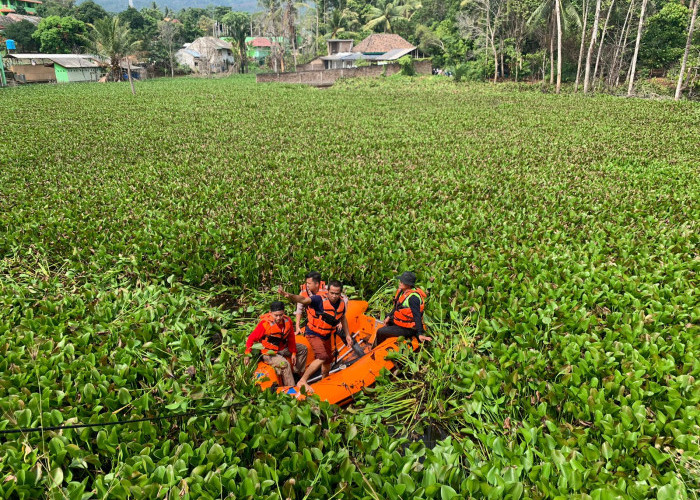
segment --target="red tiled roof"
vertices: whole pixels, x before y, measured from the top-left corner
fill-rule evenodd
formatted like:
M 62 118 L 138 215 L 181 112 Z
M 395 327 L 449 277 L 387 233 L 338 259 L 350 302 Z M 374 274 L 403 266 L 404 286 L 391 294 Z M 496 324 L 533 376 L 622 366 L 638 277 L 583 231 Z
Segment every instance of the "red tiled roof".
M 251 46 L 256 47 L 271 47 L 272 45 L 269 39 L 262 37 L 258 37 L 251 41 Z
M 20 0 L 20 2 L 29 3 L 42 4 L 42 1 L 38 0 Z
M 352 49 L 352 52 L 359 53 L 385 53 L 397 49 L 414 49 L 415 47 L 399 35 L 393 34 L 372 34 Z
M 11 13 L 15 12 L 15 10 L 8 8 L 0 8 L 0 12 L 7 13 Z

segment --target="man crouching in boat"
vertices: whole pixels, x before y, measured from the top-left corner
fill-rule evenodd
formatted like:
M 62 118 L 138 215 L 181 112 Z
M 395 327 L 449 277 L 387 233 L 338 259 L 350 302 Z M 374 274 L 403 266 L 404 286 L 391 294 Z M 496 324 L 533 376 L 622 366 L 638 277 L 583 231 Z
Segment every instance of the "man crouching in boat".
M 375 345 L 378 345 L 388 338 L 402 336 L 407 339 L 415 337 L 421 342 L 433 340 L 432 338 L 424 335 L 423 322 L 423 312 L 427 294 L 419 288 L 415 287 L 416 281 L 416 274 L 407 271 L 398 276 L 399 286 L 394 298 L 393 309 L 385 320 L 385 325 L 377 330 Z
M 273 301 L 270 307 L 270 312 L 263 315 L 260 322 L 249 336 L 246 343 L 246 355 L 250 354 L 252 347 L 256 342 L 260 342 L 268 353 L 262 356 L 264 362 L 272 366 L 281 377 L 285 386 L 294 386 L 293 366 L 295 373 L 302 373 L 306 364 L 307 352 L 306 345 L 296 345 L 293 322 L 284 312 L 284 304 L 279 301 Z M 244 359 L 245 365 L 249 363 L 251 357 L 247 356 Z
M 322 373 L 322 379 L 328 376 L 333 359 L 335 355 L 334 342 L 338 324 L 341 324 L 346 338 L 347 345 L 352 346 L 352 341 L 346 317 L 346 306 L 342 296 L 343 287 L 339 281 L 331 281 L 328 285 L 327 293 L 323 295 L 315 295 L 308 297 L 287 293 L 280 286 L 278 292 L 287 299 L 307 307 L 308 321 L 306 328 L 306 337 L 314 351 L 315 359 L 309 366 L 297 385 L 305 388 L 307 393 L 312 394 L 313 390 L 308 383 L 309 378 L 320 366 Z

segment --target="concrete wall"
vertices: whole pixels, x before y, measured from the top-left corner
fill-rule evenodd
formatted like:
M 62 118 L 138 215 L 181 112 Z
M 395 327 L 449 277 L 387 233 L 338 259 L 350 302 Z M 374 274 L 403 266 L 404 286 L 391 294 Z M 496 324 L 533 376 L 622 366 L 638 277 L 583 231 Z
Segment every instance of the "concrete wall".
M 297 72 L 302 71 L 310 71 L 323 70 L 325 65 L 324 66 L 324 62 L 321 58 L 317 58 L 306 64 L 300 65 L 297 66 Z
M 88 82 L 92 81 L 95 82 L 99 80 L 101 73 L 98 68 L 68 68 L 68 74 L 69 82 Z
M 56 81 L 56 76 L 53 65 L 49 66 L 45 66 L 42 64 L 33 65 L 29 64 L 15 64 L 10 67 L 10 71 L 18 75 L 24 75 L 27 83 L 45 82 Z
M 400 66 L 396 63 L 379 66 L 369 66 L 357 68 L 338 69 L 334 69 L 314 71 L 302 71 L 286 73 L 282 73 L 258 74 L 256 78 L 258 83 L 269 82 L 305 84 L 315 86 L 330 86 L 336 81 L 341 78 L 376 77 L 383 75 L 389 76 L 400 72 Z M 423 74 L 428 75 L 432 74 L 432 62 L 429 60 L 414 61 L 414 67 L 417 74 Z
M 56 64 L 54 64 L 54 68 L 55 72 L 56 80 L 57 83 L 69 83 L 69 81 L 68 70 L 64 67 L 60 65 Z

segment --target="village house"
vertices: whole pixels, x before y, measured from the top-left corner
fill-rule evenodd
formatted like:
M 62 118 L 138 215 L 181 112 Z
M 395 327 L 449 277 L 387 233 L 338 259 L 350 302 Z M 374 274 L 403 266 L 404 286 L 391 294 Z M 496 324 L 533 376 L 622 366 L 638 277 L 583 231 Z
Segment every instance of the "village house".
M 37 26 L 41 20 L 41 18 L 37 16 L 29 15 L 25 15 L 13 13 L 8 13 L 0 16 L 0 32 L 2 32 L 9 26 L 15 23 L 23 21 L 27 21 L 31 23 L 35 26 Z
M 48 82 L 65 83 L 97 81 L 102 77 L 104 71 L 93 56 L 66 54 L 17 54 L 13 53 L 6 56 L 5 64 L 18 83 L 44 83 Z
M 206 74 L 227 72 L 234 65 L 235 61 L 231 44 L 218 38 L 212 37 L 202 37 L 189 44 L 185 44 L 182 49 L 178 50 L 175 55 L 176 61 L 180 64 L 188 67 L 195 73 Z
M 394 34 L 372 34 L 355 47 L 352 39 L 332 39 L 327 41 L 328 55 L 319 57 L 306 64 L 298 65 L 295 72 L 278 72 L 256 75 L 256 81 L 261 83 L 270 82 L 304 84 L 319 87 L 331 86 L 340 78 L 358 78 L 388 76 L 401 72 L 403 67 L 397 62 L 403 57 L 409 56 L 416 60 L 412 61 L 413 71 L 418 75 L 428 75 L 432 73 L 432 61 L 428 58 L 420 58 L 418 48 L 399 36 Z
M 332 39 L 327 41 L 328 55 L 317 58 L 309 63 L 302 65 L 300 69 L 306 71 L 349 68 L 357 67 L 359 62 L 381 65 L 392 63 L 404 56 L 418 57 L 418 49 L 399 35 L 393 34 L 372 34 L 354 47 L 354 40 L 344 39 Z
M 34 16 L 38 15 L 36 9 L 38 5 L 42 4 L 42 1 L 38 0 L 0 0 L 0 16 L 4 16 L 8 14 L 18 13 L 21 14 L 23 13 L 27 15 Z
M 254 59 L 260 64 L 270 55 L 272 47 L 272 41 L 267 37 L 246 37 L 245 42 L 247 50 L 246 54 L 249 59 Z
M 100 81 L 109 70 L 111 63 L 109 59 L 103 60 L 93 55 L 67 54 L 22 54 L 12 53 L 5 56 L 5 65 L 17 83 L 61 83 L 94 82 Z M 147 77 L 145 68 L 136 64 L 122 59 L 120 63 L 121 73 L 120 78 L 126 81 L 128 70 L 130 70 L 133 78 L 143 80 Z

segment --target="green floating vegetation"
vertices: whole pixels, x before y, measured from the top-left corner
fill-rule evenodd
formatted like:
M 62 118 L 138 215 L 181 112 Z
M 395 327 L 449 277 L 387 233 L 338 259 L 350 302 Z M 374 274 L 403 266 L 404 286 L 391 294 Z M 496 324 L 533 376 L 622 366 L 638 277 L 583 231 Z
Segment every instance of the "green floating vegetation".
M 694 499 L 700 489 L 700 297 L 700 148 L 697 104 L 549 95 L 481 84 L 457 85 L 434 78 L 347 81 L 330 89 L 255 84 L 250 77 L 140 81 L 135 98 L 124 84 L 27 87 L 4 90 L 0 182 L 0 430 L 107 422 L 193 412 L 201 414 L 159 421 L 0 436 L 0 498 L 469 498 Z M 351 285 L 355 297 L 369 298 L 373 314 L 386 313 L 397 272 L 413 269 L 429 295 L 427 312 L 434 342 L 421 351 L 396 353 L 397 373 L 385 374 L 347 410 L 257 390 L 241 357 L 243 342 L 280 283 L 295 286 L 309 268 Z

